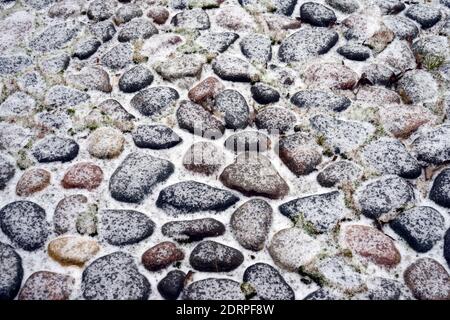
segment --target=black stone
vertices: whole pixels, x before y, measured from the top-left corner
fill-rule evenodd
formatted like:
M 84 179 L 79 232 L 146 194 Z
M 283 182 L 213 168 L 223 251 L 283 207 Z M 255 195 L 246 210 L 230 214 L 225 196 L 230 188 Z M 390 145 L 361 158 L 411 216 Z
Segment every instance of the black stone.
M 78 44 L 75 48 L 73 55 L 75 57 L 81 60 L 87 59 L 97 52 L 97 51 L 101 45 L 100 41 L 96 39 L 90 39 Z
M 192 251 L 189 260 L 190 264 L 195 270 L 207 272 L 228 272 L 233 270 L 243 263 L 244 257 L 240 251 L 236 249 L 214 241 L 202 241 Z
M 414 22 L 409 19 L 408 18 L 396 15 L 388 16 L 383 20 L 387 27 L 393 31 L 397 38 L 404 40 L 411 40 L 419 35 L 419 29 Z
M 35 37 L 31 39 L 29 43 L 29 47 L 37 51 L 44 52 L 52 51 L 66 47 L 71 40 L 74 39 L 81 29 L 79 24 L 72 22 L 66 22 L 68 23 L 63 23 L 52 25 L 47 28 L 41 33 Z
M 399 209 L 415 201 L 414 189 L 407 181 L 399 177 L 384 176 L 384 177 L 370 182 L 357 191 L 359 197 L 358 201 L 361 208 L 361 212 L 367 217 L 374 219 L 378 219 L 383 214 L 390 212 L 390 211 Z
M 48 224 L 46 218 L 46 213 L 44 209 L 35 203 L 30 201 L 16 201 L 8 204 L 0 210 L 0 225 L 3 232 L 7 235 L 9 239 L 22 249 L 29 251 L 33 251 L 42 247 L 47 239 L 49 232 Z
M 154 35 L 158 33 L 158 29 L 147 19 L 141 18 L 132 20 L 124 25 L 120 30 L 117 38 L 119 42 L 126 42 L 134 40 L 143 39 L 147 39 Z
M 291 98 L 291 103 L 301 108 L 323 108 L 338 112 L 346 110 L 351 104 L 351 100 L 346 97 L 337 95 L 331 92 L 318 90 L 303 90 L 294 94 Z
M 157 288 L 162 297 L 167 300 L 176 300 L 179 296 L 183 289 L 186 276 L 186 274 L 179 270 L 170 271 L 158 284 Z
M 129 5 L 123 6 L 116 10 L 116 12 L 114 18 L 113 18 L 115 22 L 119 25 L 130 21 L 135 18 L 143 16 L 143 12 L 139 5 L 135 4 L 131 4 Z
M 92 34 L 98 38 L 103 42 L 107 42 L 113 38 L 116 32 L 115 26 L 112 22 L 108 20 L 109 21 L 103 21 L 90 25 L 89 29 Z
M 255 121 L 256 125 L 259 129 L 264 129 L 270 131 L 277 131 L 280 133 L 284 133 L 292 129 L 293 129 L 296 119 L 295 114 L 294 114 L 286 108 L 269 106 L 264 108 L 257 113 Z
M 367 285 L 368 289 L 364 295 L 364 299 L 379 301 L 380 300 L 412 300 L 412 296 L 409 290 L 406 285 L 396 280 L 386 278 L 376 277 L 367 281 Z
M 182 138 L 181 138 L 170 128 L 166 126 L 162 125 L 139 125 L 132 134 L 133 140 L 136 146 L 140 148 L 159 149 L 166 149 L 171 148 L 177 145 L 182 142 Z
M 402 1 L 398 0 L 375 0 L 376 4 L 378 5 L 381 10 L 383 14 L 396 14 L 400 12 L 405 9 L 405 5 Z
M 153 81 L 153 76 L 150 70 L 143 66 L 139 65 L 127 71 L 120 77 L 119 82 L 119 89 L 126 93 L 133 93 L 139 91 L 144 88 L 150 85 Z
M 256 75 L 253 71 L 252 66 L 248 62 L 236 57 L 232 56 L 225 55 L 221 55 L 213 61 L 212 66 L 213 71 L 222 79 L 224 80 L 236 82 L 251 82 L 258 79 Z
M 192 102 L 187 100 L 182 100 L 177 110 L 176 115 L 179 127 L 188 131 L 194 134 L 213 140 L 220 138 L 223 134 L 225 130 L 225 127 L 222 122 L 215 117 L 201 106 Z
M 183 300 L 221 300 L 219 301 L 228 300 L 244 300 L 245 297 L 241 290 L 239 282 L 229 279 L 222 279 L 208 278 L 206 279 L 200 280 L 192 283 L 184 289 L 182 297 Z
M 279 59 L 283 62 L 290 63 L 288 62 L 306 60 L 309 58 L 327 53 L 338 41 L 339 37 L 336 32 L 327 28 L 303 28 L 282 41 L 278 53 Z
M 240 43 L 241 53 L 246 57 L 252 62 L 255 62 L 264 64 L 271 60 L 272 56 L 271 40 L 268 36 L 260 34 L 255 33 L 244 37 Z
M 314 26 L 323 27 L 327 27 L 335 23 L 337 19 L 334 11 L 321 4 L 313 2 L 308 2 L 301 5 L 300 10 L 300 16 L 301 20 Z
M 224 118 L 226 127 L 232 129 L 243 129 L 248 126 L 249 120 L 249 108 L 245 99 L 238 91 L 230 89 L 222 91 L 215 97 L 215 101 L 214 110 L 222 114 Z
M 174 26 L 181 28 L 186 28 L 202 30 L 209 29 L 210 27 L 210 22 L 208 14 L 203 10 L 199 8 L 196 8 L 191 10 L 185 10 L 176 14 L 172 19 L 171 22 Z
M 102 56 L 100 60 L 102 64 L 114 70 L 122 69 L 132 63 L 133 57 L 133 50 L 132 46 L 128 43 L 120 43 L 112 48 Z
M 359 3 L 355 0 L 326 0 L 325 2 L 331 7 L 344 13 L 352 13 L 358 10 L 360 7 Z
M 392 138 L 381 138 L 374 141 L 365 146 L 362 151 L 362 156 L 367 164 L 381 174 L 395 174 L 407 179 L 416 179 L 421 175 L 422 169 L 418 162 L 409 152 L 406 148 L 399 140 Z
M 32 153 L 37 160 L 42 163 L 53 162 L 57 161 L 66 162 L 70 161 L 77 157 L 79 150 L 79 146 L 73 139 L 57 137 L 58 136 L 52 136 L 44 139 L 37 143 L 32 149 Z
M 314 232 L 320 233 L 327 232 L 333 229 L 337 224 L 341 220 L 345 217 L 346 211 L 343 194 L 339 191 L 334 191 L 326 193 L 313 195 L 294 199 L 280 205 L 279 208 L 280 213 L 294 221 L 299 221 L 300 218 L 307 223 Z
M 379 64 L 368 64 L 363 70 L 360 81 L 361 84 L 378 85 L 388 86 L 396 81 L 396 77 L 391 69 L 385 65 Z
M 440 20 L 442 15 L 439 9 L 428 5 L 422 4 L 415 4 L 406 9 L 405 15 L 409 18 L 419 23 L 423 29 L 429 28 L 433 26 Z
M 159 208 L 170 211 L 174 211 L 180 213 L 192 213 L 202 211 L 223 211 L 237 202 L 239 198 L 229 191 L 213 187 L 206 184 L 194 181 L 183 181 L 164 188 L 159 195 L 156 204 Z
M 162 226 L 161 231 L 164 236 L 169 237 L 180 243 L 188 243 L 202 240 L 208 237 L 216 237 L 221 235 L 225 233 L 225 228 L 224 224 L 217 220 L 212 218 L 204 218 L 200 219 L 190 220 L 176 221 L 172 221 L 167 223 Z
M 256 290 L 257 297 L 263 300 L 295 300 L 295 294 L 292 288 L 287 283 L 278 271 L 270 265 L 265 263 L 257 263 L 252 265 L 245 270 L 243 277 L 243 281 L 249 284 L 252 288 Z
M 321 288 L 307 295 L 303 300 L 316 300 L 320 301 L 335 300 L 342 300 L 341 297 L 340 297 L 332 292 L 328 289 L 324 288 Z
M 29 66 L 33 63 L 33 61 L 29 56 L 23 55 L 6 55 L 4 56 L 0 56 L 0 74 L 12 74 L 20 71 Z
M 134 260 L 130 254 L 122 252 L 115 252 L 101 257 L 92 262 L 83 272 L 82 277 L 82 283 L 81 287 L 84 298 L 88 300 L 147 300 L 151 292 L 151 287 L 149 282 L 145 276 L 140 273 Z
M 110 179 L 109 187 L 112 197 L 119 201 L 131 203 L 137 203 L 142 201 L 153 189 L 156 184 L 165 181 L 174 171 L 174 165 L 169 161 L 163 159 L 157 158 L 145 153 L 136 152 L 128 155 L 118 168 L 115 170 Z
M 391 228 L 399 235 L 416 251 L 421 253 L 429 251 L 441 239 L 445 231 L 445 221 L 443 216 L 436 210 L 430 207 L 420 206 L 405 211 L 399 215 L 393 220 L 390 223 Z
M 7 160 L 7 159 L 0 155 L 0 190 L 3 190 L 6 186 L 8 182 L 12 179 L 15 173 L 15 169 L 14 165 Z
M 444 239 L 444 257 L 446 260 L 448 265 L 450 266 L 450 230 L 449 228 L 445 234 Z
M 104 210 L 102 213 L 101 220 L 100 235 L 110 244 L 118 246 L 128 245 L 137 243 L 151 236 L 154 230 L 155 226 L 154 222 L 143 213 L 132 210 Z
M 364 61 L 368 59 L 370 56 L 371 51 L 367 46 L 355 44 L 348 44 L 338 48 L 337 51 L 339 54 L 350 60 L 360 61 Z
M 331 188 L 338 184 L 346 182 L 352 182 L 356 181 L 362 174 L 362 169 L 353 162 L 343 160 L 334 162 L 324 168 L 317 176 L 317 182 L 322 186 L 327 188 Z
M 160 87 L 154 87 L 143 90 L 136 94 L 132 99 L 130 103 L 131 106 L 136 109 L 142 114 L 146 116 L 151 116 L 158 115 L 162 113 L 167 110 L 171 106 L 179 99 L 179 95 L 176 89 L 169 87 L 158 86 Z
M 6 244 L 0 242 L 0 301 L 5 300 L 13 300 L 17 294 L 20 288 L 23 277 L 22 259 L 12 247 Z
M 435 179 L 433 183 L 432 187 L 430 191 L 429 198 L 437 204 L 450 209 L 450 169 L 444 169 Z
M 253 98 L 257 103 L 262 104 L 268 104 L 278 102 L 280 98 L 280 95 L 278 91 L 273 88 L 269 86 L 259 82 L 260 83 L 257 83 L 251 87 L 251 93 Z
M 113 10 L 114 10 L 115 5 L 114 1 L 110 0 L 95 0 L 90 3 L 87 11 L 87 15 L 89 19 L 96 21 L 101 21 L 105 20 L 109 18 L 114 14 Z

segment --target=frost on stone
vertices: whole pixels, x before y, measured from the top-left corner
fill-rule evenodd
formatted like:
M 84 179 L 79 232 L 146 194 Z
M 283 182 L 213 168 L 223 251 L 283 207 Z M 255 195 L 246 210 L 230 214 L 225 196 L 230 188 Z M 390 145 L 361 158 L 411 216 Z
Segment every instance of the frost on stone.
M 139 272 L 135 260 L 130 254 L 122 252 L 115 252 L 99 258 L 93 262 L 83 271 L 82 278 L 81 288 L 84 298 L 88 300 L 147 300 L 151 292 L 151 287 L 149 282 L 145 276 Z
M 34 202 L 28 201 L 16 201 L 8 204 L 0 210 L 0 225 L 2 230 L 8 237 L 11 241 L 21 248 L 28 251 L 33 251 L 42 247 L 47 239 L 49 232 L 48 224 L 46 218 L 46 213 L 44 209 Z
M 28 114 L 35 108 L 36 104 L 35 100 L 30 96 L 25 93 L 21 92 L 16 92 L 8 97 L 0 106 L 0 117 L 19 116 L 23 116 Z
M 420 206 L 405 211 L 399 215 L 393 220 L 390 223 L 391 228 L 400 236 L 415 250 L 419 252 L 427 252 L 442 238 L 445 231 L 445 227 L 444 218 L 440 212 L 430 207 Z
M 50 88 L 47 93 L 45 100 L 45 104 L 49 106 L 64 107 L 70 107 L 78 105 L 90 99 L 90 95 L 86 93 L 76 89 L 70 87 L 59 85 L 57 85 Z
M 267 157 L 261 154 L 256 154 L 247 152 L 241 154 L 236 158 L 235 162 L 224 169 L 219 178 L 222 183 L 229 188 L 237 190 L 248 196 L 261 196 L 276 199 L 282 198 L 288 194 L 289 190 L 289 186 L 283 178 L 278 172 Z
M 184 289 L 182 298 L 185 300 L 244 300 L 245 297 L 240 288 L 240 283 L 230 279 L 208 278 L 194 282 L 189 285 Z
M 49 162 L 53 162 L 57 161 L 66 162 L 71 160 L 75 158 L 78 154 L 79 150 L 79 146 L 73 139 L 56 136 L 49 136 L 35 144 L 32 149 L 32 153 L 37 160 L 44 163 Z
M 366 216 L 373 219 L 383 219 L 383 215 L 390 213 L 395 214 L 396 210 L 402 209 L 415 202 L 415 192 L 413 186 L 403 179 L 404 178 L 389 176 L 390 175 L 377 179 L 371 180 L 359 188 L 356 193 L 356 197 L 362 213 Z
M 293 34 L 281 42 L 278 54 L 281 61 L 286 62 L 304 61 L 309 58 L 327 53 L 338 41 L 338 35 L 336 32 L 326 28 L 318 28 L 306 27 L 301 30 Z
M 417 260 L 408 266 L 404 273 L 404 278 L 406 285 L 410 288 L 413 293 L 414 297 L 420 300 L 450 300 L 450 276 L 444 267 L 437 261 L 431 258 L 425 257 Z
M 0 74 L 4 75 L 8 74 L 12 74 L 18 72 L 27 67 L 31 65 L 33 61 L 29 56 L 23 55 L 2 55 L 4 56 L 0 56 Z
M 262 263 L 257 263 L 247 268 L 244 273 L 243 277 L 243 281 L 251 286 L 255 289 L 257 297 L 264 300 L 294 300 L 295 296 L 295 293 L 276 269 L 268 264 Z
M 160 193 L 157 200 L 156 205 L 161 208 L 170 213 L 192 213 L 200 211 L 223 211 L 237 202 L 239 198 L 229 191 L 217 188 L 195 181 L 183 181 L 164 188 Z
M 330 146 L 335 153 L 345 153 L 354 150 L 364 144 L 375 132 L 375 128 L 370 124 L 366 122 L 349 121 L 331 117 L 322 114 L 312 117 L 310 120 L 312 126 L 316 131 L 319 136 L 323 136 L 325 138 L 325 142 Z
M 416 65 L 416 60 L 413 53 L 407 43 L 407 42 L 400 40 L 396 39 L 384 50 L 376 57 L 377 62 L 388 65 L 396 74 L 401 74 L 408 70 L 415 69 Z
M 295 227 L 281 230 L 276 233 L 271 240 L 268 250 L 275 264 L 289 271 L 298 271 L 300 267 L 309 263 L 317 256 L 321 253 L 321 246 L 319 241 L 311 237 L 304 231 L 300 228 Z
M 155 227 L 155 223 L 143 213 L 131 210 L 104 210 L 101 215 L 100 233 L 105 240 L 112 245 L 121 246 L 137 243 L 147 238 L 152 234 Z
M 225 226 L 219 221 L 215 219 L 211 218 L 201 218 L 203 219 L 186 220 L 172 221 L 167 223 L 162 226 L 161 230 L 162 234 L 168 237 L 172 238 L 178 242 L 185 243 L 203 240 L 204 238 L 211 237 L 216 237 L 221 235 L 225 233 Z
M 54 25 L 47 28 L 41 33 L 35 37 L 30 41 L 29 46 L 36 51 L 45 52 L 63 48 L 67 46 L 70 41 L 79 33 L 81 28 L 77 23 L 73 22 L 67 22 Z
M 261 199 L 252 199 L 240 206 L 232 215 L 230 221 L 231 230 L 237 240 L 244 248 L 255 251 L 258 251 L 263 249 L 272 225 L 272 213 L 273 211 L 270 205 L 265 201 Z
M 21 258 L 12 247 L 4 243 L 0 243 L 0 300 L 12 300 L 17 294 L 20 288 L 23 276 L 22 258 Z
M 205 33 L 199 36 L 195 41 L 204 47 L 209 51 L 221 53 L 225 51 L 239 38 L 238 34 L 231 32 L 208 32 L 210 33 Z
M 322 285 L 326 285 L 337 288 L 348 293 L 353 293 L 364 290 L 365 286 L 364 278 L 352 264 L 348 262 L 344 256 L 340 255 L 336 255 L 334 256 L 326 256 L 317 259 L 307 266 L 303 267 L 301 271 L 314 279 Z
M 308 232 L 321 233 L 331 231 L 336 226 L 339 221 L 343 219 L 349 214 L 349 210 L 345 207 L 344 195 L 338 191 L 333 191 L 333 192 L 309 196 L 292 200 L 281 205 L 279 207 L 280 212 L 295 222 L 299 222 L 299 227 L 303 226 Z
M 139 111 L 143 115 L 151 117 L 167 113 L 168 109 L 173 106 L 179 98 L 178 91 L 170 87 L 160 86 L 142 90 L 135 95 L 130 102 L 131 106 Z
M 203 65 L 207 62 L 205 57 L 203 55 L 193 54 L 184 55 L 177 57 L 168 59 L 165 61 L 157 63 L 153 68 L 165 79 L 171 81 L 187 77 L 200 77 L 202 70 Z
M 317 181 L 321 186 L 329 188 L 349 182 L 357 182 L 358 178 L 362 176 L 363 171 L 361 167 L 354 163 L 345 160 L 334 162 L 326 166 L 317 176 Z
M 147 195 L 151 193 L 155 185 L 166 180 L 174 171 L 174 166 L 170 161 L 154 157 L 148 154 L 140 152 L 136 152 L 129 154 L 112 175 L 109 182 L 109 187 L 112 197 L 119 201 L 133 203 L 140 203 Z
M 380 174 L 396 174 L 407 179 L 414 179 L 420 176 L 422 170 L 417 160 L 412 156 L 401 142 L 395 139 L 389 138 L 381 138 L 369 144 L 363 148 L 362 155 L 365 161 Z
M 412 143 L 412 148 L 418 160 L 427 164 L 439 165 L 450 160 L 450 125 L 445 124 L 432 128 L 428 128 L 418 133 Z

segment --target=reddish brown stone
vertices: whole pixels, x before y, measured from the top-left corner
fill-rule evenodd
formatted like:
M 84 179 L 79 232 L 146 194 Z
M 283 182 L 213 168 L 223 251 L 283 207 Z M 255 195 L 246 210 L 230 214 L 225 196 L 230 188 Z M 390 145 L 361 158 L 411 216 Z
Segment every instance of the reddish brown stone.
M 213 77 L 208 77 L 199 83 L 189 91 L 188 96 L 190 100 L 198 104 L 205 105 L 213 104 L 212 103 L 215 97 L 218 93 L 224 89 L 223 85 L 217 78 Z
M 42 190 L 46 188 L 50 183 L 51 178 L 51 174 L 47 171 L 43 169 L 31 169 L 26 171 L 19 180 L 16 186 L 16 194 L 20 196 L 28 196 L 34 193 Z
M 142 258 L 142 262 L 145 267 L 146 268 L 151 271 L 157 271 L 162 269 L 177 261 L 180 261 L 184 259 L 184 252 L 175 245 L 174 243 L 166 241 L 158 244 L 144 252 Z
M 447 271 L 440 263 L 433 259 L 429 258 L 421 258 L 414 262 L 405 270 L 404 275 L 405 283 L 411 290 L 416 298 L 422 300 L 450 300 L 450 277 Z
M 76 164 L 69 169 L 64 176 L 62 183 L 63 187 L 67 189 L 74 188 L 78 188 L 91 190 L 97 188 L 101 183 L 103 179 L 103 173 L 100 167 L 92 163 L 85 162 Z
M 19 294 L 18 299 L 21 300 L 68 300 L 73 290 L 75 280 L 71 276 L 47 271 L 40 271 L 32 274 L 26 281 Z
M 284 164 L 296 175 L 306 175 L 315 170 L 317 165 L 321 163 L 322 159 L 322 155 L 317 146 L 309 142 L 311 139 L 300 133 L 297 133 L 280 138 L 279 145 L 279 155 Z
M 423 125 L 434 120 L 434 116 L 426 109 L 420 106 L 396 105 L 389 105 L 380 109 L 379 113 L 380 119 L 384 129 L 398 138 L 407 138 L 419 128 Z
M 399 252 L 390 238 L 383 233 L 372 227 L 361 225 L 353 225 L 346 228 L 344 232 L 344 240 L 347 246 L 355 253 L 363 257 L 365 257 L 377 264 L 382 266 L 391 267 L 396 265 L 400 262 L 401 257 Z
M 305 74 L 305 81 L 308 86 L 318 88 L 316 87 L 335 89 L 352 89 L 355 85 L 359 78 L 356 72 L 344 65 L 331 63 L 321 63 L 312 65 L 306 69 Z
M 154 22 L 158 24 L 164 24 L 167 20 L 169 17 L 169 11 L 165 8 L 161 6 L 155 6 L 150 8 L 147 14 L 148 17 L 153 19 L 153 23 Z
M 394 91 L 382 87 L 372 86 L 365 86 L 360 88 L 357 94 L 357 100 L 363 101 L 369 103 L 377 105 L 396 104 L 401 103 L 401 99 L 399 95 Z

